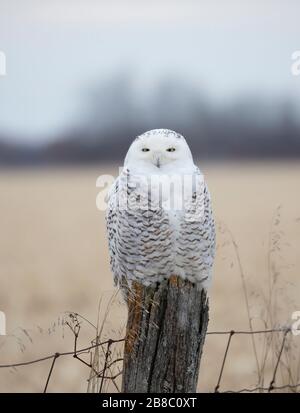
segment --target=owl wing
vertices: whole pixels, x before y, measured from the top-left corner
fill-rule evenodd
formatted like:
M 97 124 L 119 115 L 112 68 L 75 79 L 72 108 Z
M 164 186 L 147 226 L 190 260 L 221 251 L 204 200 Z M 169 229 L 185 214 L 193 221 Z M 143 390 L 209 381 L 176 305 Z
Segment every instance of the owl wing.
M 173 264 L 173 258 L 171 252 L 172 241 L 168 217 L 163 209 L 155 206 L 149 206 L 149 196 L 148 187 L 144 187 L 139 176 L 132 174 L 127 167 L 122 172 L 109 191 L 106 219 L 111 268 L 114 276 L 114 282 L 122 288 L 126 285 L 131 288 L 131 282 L 136 281 L 148 285 L 163 280 Z
M 196 167 L 194 175 L 195 180 L 193 184 L 192 198 L 190 195 L 185 203 L 185 210 L 183 216 L 181 217 L 179 245 L 177 249 L 181 264 L 184 269 L 184 276 L 192 282 L 196 283 L 206 288 L 209 286 L 212 274 L 212 269 L 215 253 L 215 228 L 212 210 L 210 194 L 202 173 Z
M 202 225 L 207 243 L 208 247 L 206 252 L 211 259 L 210 265 L 212 266 L 215 255 L 215 245 L 216 239 L 215 224 L 213 215 L 212 206 L 211 196 L 209 191 L 208 186 L 205 180 L 203 180 L 203 218 Z M 200 168 L 196 168 L 196 173 L 198 176 L 203 174 L 199 169 Z
M 118 194 L 119 178 L 117 178 L 111 187 L 107 195 L 106 225 L 107 233 L 109 248 L 110 264 L 114 277 L 114 282 L 116 286 L 118 283 L 118 275 L 116 265 L 116 243 L 117 221 Z

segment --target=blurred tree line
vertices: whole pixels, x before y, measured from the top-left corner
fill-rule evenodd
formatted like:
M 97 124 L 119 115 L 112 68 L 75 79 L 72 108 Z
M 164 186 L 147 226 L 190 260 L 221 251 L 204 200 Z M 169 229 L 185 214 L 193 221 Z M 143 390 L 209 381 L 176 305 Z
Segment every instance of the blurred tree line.
M 195 156 L 201 159 L 235 159 L 294 158 L 300 156 L 300 119 L 296 107 L 289 100 L 265 98 L 258 96 L 245 96 L 229 104 L 212 104 L 206 95 L 191 85 L 175 79 L 162 80 L 146 98 L 140 100 L 129 77 L 122 75 L 97 87 L 93 87 L 82 97 L 83 106 L 73 124 L 54 140 L 38 147 L 28 145 L 12 144 L 9 136 L 0 136 L 0 165 L 75 163 L 85 163 L 111 160 L 121 162 L 133 138 L 147 130 L 157 128 L 166 128 L 176 130 L 186 137 Z

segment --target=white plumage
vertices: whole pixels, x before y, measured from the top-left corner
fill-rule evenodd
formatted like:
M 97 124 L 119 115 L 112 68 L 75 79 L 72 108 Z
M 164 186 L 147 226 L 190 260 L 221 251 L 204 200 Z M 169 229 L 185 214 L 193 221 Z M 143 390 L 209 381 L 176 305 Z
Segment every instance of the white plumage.
M 211 207 L 210 196 L 202 174 L 194 164 L 191 152 L 184 138 L 176 132 L 163 129 L 157 129 L 145 133 L 134 140 L 130 147 L 126 156 L 123 170 L 111 188 L 109 195 L 107 215 L 107 227 L 111 265 L 115 283 L 124 286 L 123 280 L 130 287 L 132 281 L 137 281 L 145 285 L 150 285 L 176 275 L 189 280 L 203 288 L 207 288 L 211 279 L 215 248 L 215 230 Z

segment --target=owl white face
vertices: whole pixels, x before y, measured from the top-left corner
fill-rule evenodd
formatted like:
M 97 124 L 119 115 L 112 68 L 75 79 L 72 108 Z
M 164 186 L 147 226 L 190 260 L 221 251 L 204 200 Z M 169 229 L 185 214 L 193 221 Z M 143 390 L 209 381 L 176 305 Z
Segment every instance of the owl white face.
M 157 129 L 145 133 L 136 138 L 134 142 L 131 145 L 126 156 L 125 161 L 125 166 L 148 165 L 162 170 L 164 167 L 173 165 L 176 166 L 193 164 L 192 154 L 184 138 L 175 132 L 163 129 Z

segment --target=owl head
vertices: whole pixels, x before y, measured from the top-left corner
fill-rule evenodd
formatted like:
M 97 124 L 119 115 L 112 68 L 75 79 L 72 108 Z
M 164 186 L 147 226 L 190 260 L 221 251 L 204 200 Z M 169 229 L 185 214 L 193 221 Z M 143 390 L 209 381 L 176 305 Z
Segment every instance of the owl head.
M 142 167 L 150 166 L 152 169 L 163 170 L 164 168 L 172 166 L 177 167 L 183 167 L 193 165 L 193 158 L 189 147 L 184 137 L 181 135 L 173 131 L 165 129 L 154 129 L 139 136 L 133 141 L 127 153 L 124 164 L 128 167 L 133 167 L 138 165 Z

